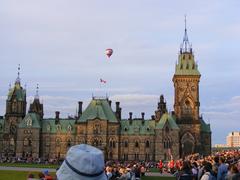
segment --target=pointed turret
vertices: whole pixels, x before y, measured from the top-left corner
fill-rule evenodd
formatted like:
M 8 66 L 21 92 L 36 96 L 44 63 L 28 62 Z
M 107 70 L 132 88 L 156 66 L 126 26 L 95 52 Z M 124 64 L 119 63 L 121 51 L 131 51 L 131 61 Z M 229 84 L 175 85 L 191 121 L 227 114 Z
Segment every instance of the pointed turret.
M 17 76 L 14 87 L 13 88 L 9 87 L 9 90 L 6 105 L 6 116 L 13 116 L 24 117 L 26 113 L 26 90 L 21 86 L 20 73 L 20 65 L 18 65 L 18 71 Z
M 29 113 L 36 113 L 40 115 L 40 116 L 42 120 L 44 114 L 43 111 L 43 104 L 40 103 L 39 96 L 39 86 L 37 83 L 36 92 L 33 103 L 30 104 Z
M 175 71 L 175 75 L 195 75 L 200 76 L 200 71 L 199 73 L 197 64 L 194 59 L 194 55 L 193 53 L 191 44 L 189 42 L 188 33 L 187 35 L 186 19 L 186 15 L 185 18 L 185 27 L 183 41 L 180 48 L 180 52 L 178 57 L 178 61 L 176 65 Z

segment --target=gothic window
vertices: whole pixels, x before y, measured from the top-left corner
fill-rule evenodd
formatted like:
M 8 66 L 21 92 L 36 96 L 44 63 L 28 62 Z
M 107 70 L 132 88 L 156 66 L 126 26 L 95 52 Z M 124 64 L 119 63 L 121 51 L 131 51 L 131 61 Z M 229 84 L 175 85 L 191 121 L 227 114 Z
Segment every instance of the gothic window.
M 126 132 L 128 130 L 125 126 L 124 131 Z
M 150 160 L 150 156 L 147 152 L 145 155 L 145 160 L 148 161 Z
M 169 128 L 170 127 L 166 126 L 165 131 L 167 133 L 169 133 Z
M 111 141 L 110 139 L 109 146 L 110 148 L 113 147 L 112 139 Z
M 23 144 L 25 145 L 23 146 L 28 146 L 29 140 L 28 142 L 28 138 L 24 138 Z
M 190 116 L 191 118 L 192 112 L 192 108 L 189 100 L 187 100 L 189 99 L 185 100 L 184 105 L 184 113 L 183 111 L 185 117 L 186 115 L 187 117 Z
M 150 129 L 151 128 L 147 127 L 147 131 L 150 131 Z
M 0 132 L 2 129 L 2 124 L 0 124 Z
M 165 139 L 163 143 L 164 145 L 164 149 L 168 149 L 171 148 L 171 143 L 169 139 Z
M 47 126 L 47 132 L 50 132 L 51 131 L 51 127 L 49 123 Z
M 186 69 L 189 69 L 189 64 L 187 64 Z
M 27 127 L 31 127 L 32 125 L 32 119 L 30 118 L 28 118 L 26 122 Z
M 128 154 L 124 154 L 124 160 L 127 161 L 128 159 Z
M 137 154 L 134 154 L 134 160 L 139 160 L 139 154 L 135 153 Z
M 13 102 L 12 107 L 12 112 L 17 112 L 17 105 L 16 98 Z
M 72 146 L 71 145 L 72 140 L 69 138 L 67 141 L 67 146 L 68 148 Z
M 46 146 L 50 146 L 50 139 L 51 138 L 47 137 L 45 139 Z
M 139 144 L 136 140 L 135 145 L 135 147 L 138 148 L 139 146 Z
M 10 145 L 13 146 L 15 145 L 14 139 L 12 137 L 10 140 Z
M 72 127 L 69 123 L 68 128 L 68 132 L 71 132 L 72 131 Z
M 61 142 L 61 139 L 60 138 L 56 138 L 56 146 L 60 146 Z
M 128 146 L 128 141 L 124 141 L 124 147 L 127 148 Z
M 96 134 L 100 134 L 101 132 L 101 128 L 100 124 L 95 124 L 94 126 L 93 133 Z
M 147 139 L 145 146 L 146 144 L 146 148 L 149 148 L 150 147 L 150 143 Z
M 61 131 L 61 125 L 59 124 L 57 124 L 56 129 L 57 127 L 57 131 Z

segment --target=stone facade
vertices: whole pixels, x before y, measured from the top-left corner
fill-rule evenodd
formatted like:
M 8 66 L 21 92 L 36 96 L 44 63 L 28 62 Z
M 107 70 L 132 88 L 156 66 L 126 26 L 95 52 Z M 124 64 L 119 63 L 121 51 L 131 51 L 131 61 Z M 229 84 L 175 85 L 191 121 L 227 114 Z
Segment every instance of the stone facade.
M 173 78 L 174 88 L 174 111 L 170 113 L 167 111 L 166 104 L 163 95 L 161 95 L 154 115 L 149 119 L 145 119 L 143 112 L 140 118 L 133 118 L 130 111 L 128 119 L 122 119 L 121 114 L 122 110 L 120 106 L 120 102 L 116 102 L 116 109 L 112 110 L 111 101 L 107 98 L 93 98 L 86 109 L 82 111 L 82 102 L 78 102 L 79 107 L 77 117 L 64 119 L 60 117 L 60 112 L 56 111 L 55 118 L 44 119 L 43 104 L 40 103 L 38 93 L 37 92 L 33 102 L 30 106 L 28 113 L 26 113 L 26 90 L 21 87 L 20 78 L 18 77 L 13 88 L 10 89 L 8 95 L 6 103 L 6 113 L 4 117 L 0 115 L 0 148 L 1 156 L 11 156 L 53 158 L 63 158 L 70 147 L 75 144 L 85 143 L 93 145 L 103 150 L 106 159 L 131 160 L 153 160 L 177 158 L 193 153 L 197 152 L 204 155 L 210 154 L 211 150 L 211 134 L 210 125 L 205 123 L 203 119 L 199 115 L 199 109 L 200 105 L 199 96 L 199 84 L 201 76 L 194 58 L 191 47 L 189 45 L 186 30 L 183 43 L 179 53 L 178 60 Z

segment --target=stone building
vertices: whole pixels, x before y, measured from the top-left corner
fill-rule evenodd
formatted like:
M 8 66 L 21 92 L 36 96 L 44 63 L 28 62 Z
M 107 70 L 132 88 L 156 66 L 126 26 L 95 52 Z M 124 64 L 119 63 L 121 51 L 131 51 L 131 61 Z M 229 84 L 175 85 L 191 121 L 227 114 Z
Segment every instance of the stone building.
M 127 119 L 122 118 L 121 114 L 122 110 L 120 106 L 120 102 L 116 102 L 116 109 L 113 110 L 111 102 L 108 98 L 101 98 L 93 97 L 91 102 L 83 112 L 82 107 L 82 102 L 78 102 L 78 115 L 74 118 L 69 118 L 65 119 L 60 117 L 60 112 L 56 111 L 55 117 L 48 119 L 44 118 L 43 104 L 40 103 L 39 98 L 38 91 L 26 114 L 26 91 L 21 85 L 19 73 L 15 83 L 14 87 L 9 89 L 6 104 L 6 111 L 5 116 L 0 116 L 0 148 L 1 156 L 39 157 L 48 158 L 63 158 L 69 147 L 75 144 L 85 143 L 93 145 L 103 150 L 106 159 L 133 160 L 154 160 L 176 158 L 184 156 L 188 154 L 197 152 L 204 155 L 210 154 L 211 150 L 211 134 L 210 125 L 205 123 L 199 113 L 200 102 L 199 97 L 199 84 L 201 76 L 190 45 L 188 40 L 186 27 L 183 42 L 178 56 L 178 60 L 173 77 L 174 91 L 174 112 L 168 113 L 163 95 L 161 95 L 155 112 L 151 119 L 146 119 L 143 112 L 140 118 L 133 118 L 131 111 Z

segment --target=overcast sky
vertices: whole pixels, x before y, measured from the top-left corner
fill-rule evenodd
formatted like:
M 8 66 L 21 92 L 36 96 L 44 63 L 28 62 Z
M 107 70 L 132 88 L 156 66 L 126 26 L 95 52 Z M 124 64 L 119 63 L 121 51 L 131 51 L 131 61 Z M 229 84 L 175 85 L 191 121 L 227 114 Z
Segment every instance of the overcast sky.
M 184 31 L 184 15 L 187 14 L 187 22 L 189 39 L 193 46 L 193 50 L 201 73 L 200 92 L 201 112 L 206 122 L 211 122 L 213 144 L 226 142 L 225 137 L 230 131 L 240 131 L 240 85 L 239 81 L 240 73 L 240 0 L 204 0 L 200 1 L 184 0 L 179 1 L 143 0 L 125 0 L 113 1 L 97 0 L 93 1 L 71 0 L 0 0 L 0 57 L 1 67 L 0 86 L 0 114 L 4 115 L 6 97 L 10 82 L 12 86 L 17 76 L 17 66 L 21 63 L 21 83 L 27 85 L 28 106 L 35 93 L 37 82 L 40 88 L 39 93 L 44 105 L 45 117 L 53 117 L 56 110 L 61 110 L 61 117 L 75 114 L 78 100 L 83 101 L 85 108 L 92 96 L 103 96 L 107 93 L 113 101 L 119 100 L 123 109 L 123 117 L 127 118 L 128 112 L 132 111 L 134 117 L 139 117 L 142 111 L 146 112 L 146 117 L 150 118 L 156 109 L 160 94 L 164 94 L 166 99 L 169 110 L 173 110 L 173 86 L 172 79 L 177 58 Z M 109 61 L 105 55 L 105 48 L 111 48 L 115 51 Z M 99 80 L 101 78 L 107 81 L 107 85 L 100 85 Z

